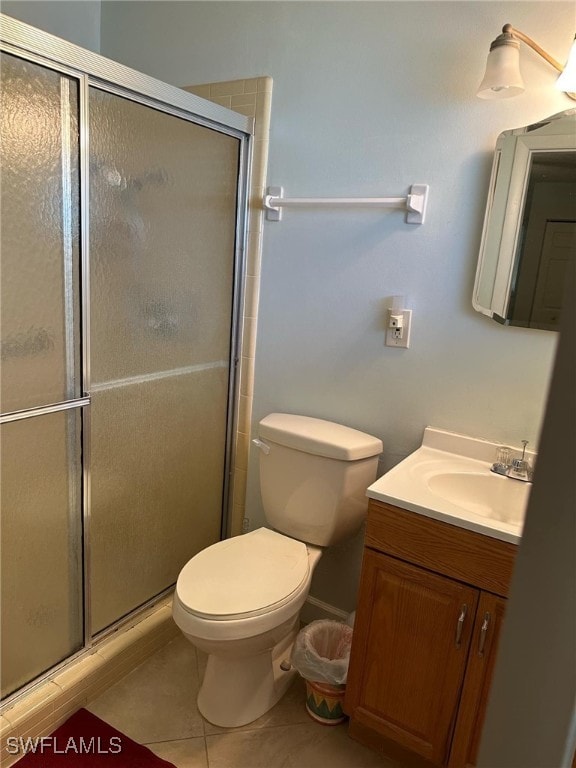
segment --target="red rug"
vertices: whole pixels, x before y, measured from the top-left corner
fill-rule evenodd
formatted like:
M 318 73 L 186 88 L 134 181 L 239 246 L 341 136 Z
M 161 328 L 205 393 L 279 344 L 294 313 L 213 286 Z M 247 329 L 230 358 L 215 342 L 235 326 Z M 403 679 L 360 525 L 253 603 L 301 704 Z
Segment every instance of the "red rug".
M 146 747 L 137 743 L 85 709 L 80 709 L 50 736 L 22 740 L 18 739 L 8 743 L 8 752 L 26 755 L 17 762 L 17 768 L 86 768 L 175 768 L 172 764 L 156 756 Z

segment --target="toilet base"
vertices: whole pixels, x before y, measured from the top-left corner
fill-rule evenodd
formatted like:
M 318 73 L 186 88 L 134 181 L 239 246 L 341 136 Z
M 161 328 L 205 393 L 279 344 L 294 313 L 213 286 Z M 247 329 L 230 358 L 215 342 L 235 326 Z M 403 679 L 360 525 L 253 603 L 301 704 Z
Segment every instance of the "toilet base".
M 209 655 L 203 682 L 197 700 L 199 710 L 205 719 L 215 725 L 222 727 L 239 727 L 252 722 L 264 714 L 280 700 L 294 679 L 296 672 L 293 668 L 285 671 L 280 668 L 282 661 L 290 659 L 291 650 L 297 633 L 295 629 L 273 649 L 252 657 L 233 658 L 213 655 Z

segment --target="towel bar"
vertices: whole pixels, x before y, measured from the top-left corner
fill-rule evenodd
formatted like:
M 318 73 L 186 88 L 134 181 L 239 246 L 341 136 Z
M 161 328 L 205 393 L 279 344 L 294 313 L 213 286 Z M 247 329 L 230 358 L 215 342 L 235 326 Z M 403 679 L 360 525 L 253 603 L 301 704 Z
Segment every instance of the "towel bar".
M 406 223 L 421 224 L 425 219 L 429 186 L 424 184 L 415 184 L 411 186 L 409 194 L 405 196 L 374 198 L 285 198 L 283 187 L 268 187 L 263 203 L 266 210 L 266 218 L 271 221 L 281 221 L 283 207 L 309 207 L 313 206 L 330 207 L 338 207 L 391 208 L 407 210 Z

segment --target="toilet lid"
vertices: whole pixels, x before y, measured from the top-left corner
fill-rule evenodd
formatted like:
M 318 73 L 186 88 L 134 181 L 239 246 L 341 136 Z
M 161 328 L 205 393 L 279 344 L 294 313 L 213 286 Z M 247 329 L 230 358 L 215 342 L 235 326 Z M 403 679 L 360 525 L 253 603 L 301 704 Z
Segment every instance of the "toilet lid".
M 176 590 L 181 603 L 190 612 L 209 619 L 229 619 L 242 615 L 259 615 L 277 604 L 287 602 L 289 598 L 307 578 L 309 570 L 308 551 L 304 543 L 267 529 L 261 528 L 250 533 L 219 542 L 203 550 L 188 562 L 179 575 Z

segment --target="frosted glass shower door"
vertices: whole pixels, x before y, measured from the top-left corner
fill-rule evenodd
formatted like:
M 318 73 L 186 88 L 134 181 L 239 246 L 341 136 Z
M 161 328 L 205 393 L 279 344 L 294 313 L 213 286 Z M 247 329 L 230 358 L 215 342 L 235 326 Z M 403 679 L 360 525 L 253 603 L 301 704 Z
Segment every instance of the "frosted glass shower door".
M 4 53 L 1 57 L 0 178 L 2 197 L 0 228 L 1 264 L 0 274 L 1 306 L 0 402 L 1 496 L 1 694 L 6 696 L 79 649 L 83 645 L 80 439 L 81 433 L 79 312 L 78 135 L 78 81 L 55 71 Z
M 237 192 L 240 144 L 238 139 L 108 91 L 90 88 L 90 102 L 91 376 L 91 492 L 90 555 L 92 632 L 98 632 L 173 584 L 187 559 L 220 538 L 225 463 L 233 304 Z

